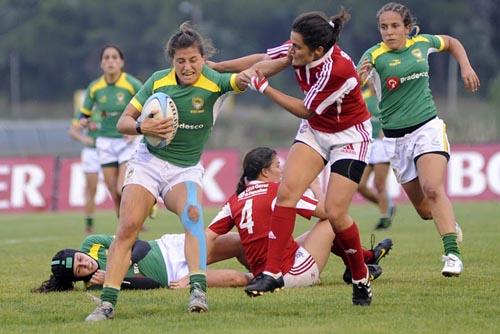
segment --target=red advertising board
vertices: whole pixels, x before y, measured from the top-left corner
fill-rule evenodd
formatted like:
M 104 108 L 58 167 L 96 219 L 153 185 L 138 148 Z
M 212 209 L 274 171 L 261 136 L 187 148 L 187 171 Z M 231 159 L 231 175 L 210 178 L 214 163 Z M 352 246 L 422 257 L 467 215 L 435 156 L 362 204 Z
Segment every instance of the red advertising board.
M 83 205 L 83 198 L 84 179 L 78 158 L 61 159 L 58 164 L 57 157 L 46 156 L 29 158 L 0 158 L 0 212 L 20 212 L 81 209 Z M 476 145 L 472 146 L 458 145 L 452 147 L 453 151 L 449 162 L 446 183 L 447 192 L 452 200 L 500 200 L 500 143 L 490 145 Z M 202 162 L 205 169 L 204 184 L 204 206 L 220 206 L 235 190 L 241 167 L 241 153 L 235 150 L 210 150 L 203 153 Z M 406 198 L 402 189 L 392 174 L 388 180 L 388 192 L 397 201 L 404 201 Z M 96 197 L 97 207 L 111 209 L 113 205 L 101 180 Z M 321 177 L 322 185 L 326 185 L 329 173 L 327 167 Z M 283 163 L 286 158 L 287 149 L 277 150 Z M 361 201 L 361 197 L 357 195 L 354 201 Z
M 0 158 L 0 212 L 13 212 L 44 211 L 53 209 L 53 196 L 55 161 L 54 157 L 48 156 L 43 157 L 23 158 L 12 157 Z

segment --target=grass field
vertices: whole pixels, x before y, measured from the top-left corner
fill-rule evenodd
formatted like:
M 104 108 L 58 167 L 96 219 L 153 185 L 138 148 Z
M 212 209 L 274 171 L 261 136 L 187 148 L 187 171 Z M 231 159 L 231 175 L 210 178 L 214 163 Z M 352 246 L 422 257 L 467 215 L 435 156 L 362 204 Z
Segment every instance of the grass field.
M 377 240 L 387 237 L 394 239 L 394 250 L 381 262 L 385 273 L 373 284 L 374 296 L 372 306 L 365 308 L 351 306 L 351 287 L 344 284 L 341 279 L 343 268 L 339 259 L 332 257 L 322 275 L 322 285 L 313 288 L 293 289 L 253 299 L 247 298 L 242 289 L 209 289 L 210 312 L 206 314 L 186 314 L 187 291 L 162 289 L 151 292 L 128 291 L 121 293 L 115 320 L 93 324 L 84 323 L 83 318 L 95 308 L 80 287 L 76 291 L 41 295 L 29 291 L 48 277 L 50 257 L 61 248 L 70 247 L 77 248 L 83 238 L 83 222 L 79 213 L 0 215 L 0 250 L 1 254 L 0 277 L 0 333 L 276 333 L 500 333 L 500 203 L 455 203 L 456 214 L 464 231 L 464 242 L 461 246 L 466 270 L 460 278 L 445 278 L 440 275 L 441 266 L 442 244 L 431 222 L 422 222 L 408 205 L 401 205 L 398 209 L 394 225 L 390 230 L 376 233 Z M 154 239 L 164 233 L 180 232 L 180 225 L 172 214 L 163 213 L 157 220 L 148 222 L 149 231 L 142 234 L 142 239 Z M 367 205 L 354 206 L 352 213 L 360 225 L 363 243 L 369 246 L 370 235 L 377 216 L 375 208 Z M 113 234 L 115 227 L 115 220 L 110 212 L 100 212 L 97 216 L 97 232 Z M 305 231 L 309 223 L 300 221 L 297 225 L 296 234 Z M 233 261 L 215 265 L 221 267 L 241 268 Z M 207 220 L 213 217 L 215 210 L 206 210 Z

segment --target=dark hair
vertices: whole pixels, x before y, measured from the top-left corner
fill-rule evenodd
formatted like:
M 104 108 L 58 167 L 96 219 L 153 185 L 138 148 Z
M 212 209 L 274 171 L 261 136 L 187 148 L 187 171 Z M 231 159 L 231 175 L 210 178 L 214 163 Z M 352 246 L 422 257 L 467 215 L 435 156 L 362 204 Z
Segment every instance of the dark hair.
M 257 147 L 248 152 L 245 156 L 243 162 L 243 172 L 239 180 L 237 187 L 236 194 L 240 194 L 246 187 L 246 183 L 253 180 L 257 179 L 261 173 L 262 169 L 270 167 L 274 158 L 277 154 L 276 150 L 266 147 Z
M 292 25 L 292 31 L 296 32 L 301 34 L 304 42 L 311 50 L 314 50 L 321 46 L 327 51 L 338 41 L 341 31 L 345 23 L 350 19 L 350 15 L 348 11 L 341 6 L 341 10 L 336 15 L 329 18 L 322 12 L 316 11 L 302 14 L 295 19 Z
M 74 257 L 76 253 L 81 251 L 73 249 L 62 249 L 55 254 L 51 261 L 51 268 L 52 274 L 49 279 L 43 282 L 40 287 L 32 289 L 32 292 L 38 292 L 43 293 L 48 292 L 72 290 L 74 286 L 73 282 L 78 281 L 89 281 L 93 274 L 83 277 L 75 277 L 73 271 Z
M 211 43 L 208 39 L 202 37 L 201 34 L 192 28 L 189 22 L 184 22 L 179 26 L 179 30 L 175 34 L 171 36 L 166 45 L 165 52 L 168 58 L 172 60 L 177 50 L 187 48 L 192 46 L 196 46 L 203 57 L 208 58 L 214 53 L 214 49 Z
M 101 61 L 104 55 L 105 50 L 109 48 L 113 48 L 114 49 L 118 52 L 121 59 L 124 60 L 124 55 L 120 48 L 116 45 L 112 44 L 106 44 L 101 48 L 100 55 L 100 59 Z
M 406 27 L 410 26 L 410 33 L 415 27 L 415 35 L 419 33 L 420 29 L 418 25 L 416 25 L 417 21 L 410 11 L 409 8 L 402 4 L 394 2 L 390 2 L 381 7 L 377 13 L 375 18 L 379 19 L 381 15 L 385 12 L 391 11 L 398 13 L 401 17 L 403 21 L 404 26 Z

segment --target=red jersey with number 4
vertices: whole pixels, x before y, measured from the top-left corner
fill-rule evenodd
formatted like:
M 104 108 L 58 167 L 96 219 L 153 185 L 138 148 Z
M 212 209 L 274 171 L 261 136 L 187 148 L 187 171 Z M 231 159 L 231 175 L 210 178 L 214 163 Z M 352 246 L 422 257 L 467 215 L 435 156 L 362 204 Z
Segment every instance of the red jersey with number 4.
M 211 230 L 219 235 L 227 233 L 236 225 L 242 243 L 247 261 L 254 276 L 258 275 L 264 270 L 268 245 L 268 239 L 273 237 L 270 226 L 272 213 L 274 206 L 279 183 L 266 183 L 252 180 L 243 192 L 238 195 L 233 195 L 227 202 L 209 226 Z M 281 268 L 282 273 L 287 273 L 294 263 L 295 253 L 299 246 L 291 236 L 283 253 L 283 260 Z M 303 195 L 297 206 L 297 213 L 305 218 L 310 219 L 317 205 L 317 199 Z
M 305 94 L 304 106 L 315 114 L 307 120 L 311 127 L 316 130 L 329 133 L 339 132 L 369 119 L 370 115 L 361 94 L 359 79 L 355 66 L 350 57 L 336 44 L 322 57 L 304 66 L 294 67 L 296 77 L 300 87 Z M 274 59 L 287 56 L 288 50 L 293 43 L 287 40 L 283 45 L 267 50 L 267 55 Z

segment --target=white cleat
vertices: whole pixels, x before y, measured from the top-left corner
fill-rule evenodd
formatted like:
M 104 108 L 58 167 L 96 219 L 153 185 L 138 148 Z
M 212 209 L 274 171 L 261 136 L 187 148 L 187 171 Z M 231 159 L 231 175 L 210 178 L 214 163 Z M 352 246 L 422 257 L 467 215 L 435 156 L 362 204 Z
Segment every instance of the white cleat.
M 463 263 L 462 262 L 459 257 L 453 254 L 449 254 L 447 255 L 443 255 L 442 258 L 443 263 L 444 261 L 444 266 L 442 270 L 442 275 L 446 277 L 453 277 L 453 276 L 457 277 L 461 274 L 464 269 Z
M 100 303 L 92 313 L 86 317 L 85 321 L 88 322 L 94 322 L 113 319 L 114 317 L 114 308 L 112 304 L 108 302 L 105 301 Z

